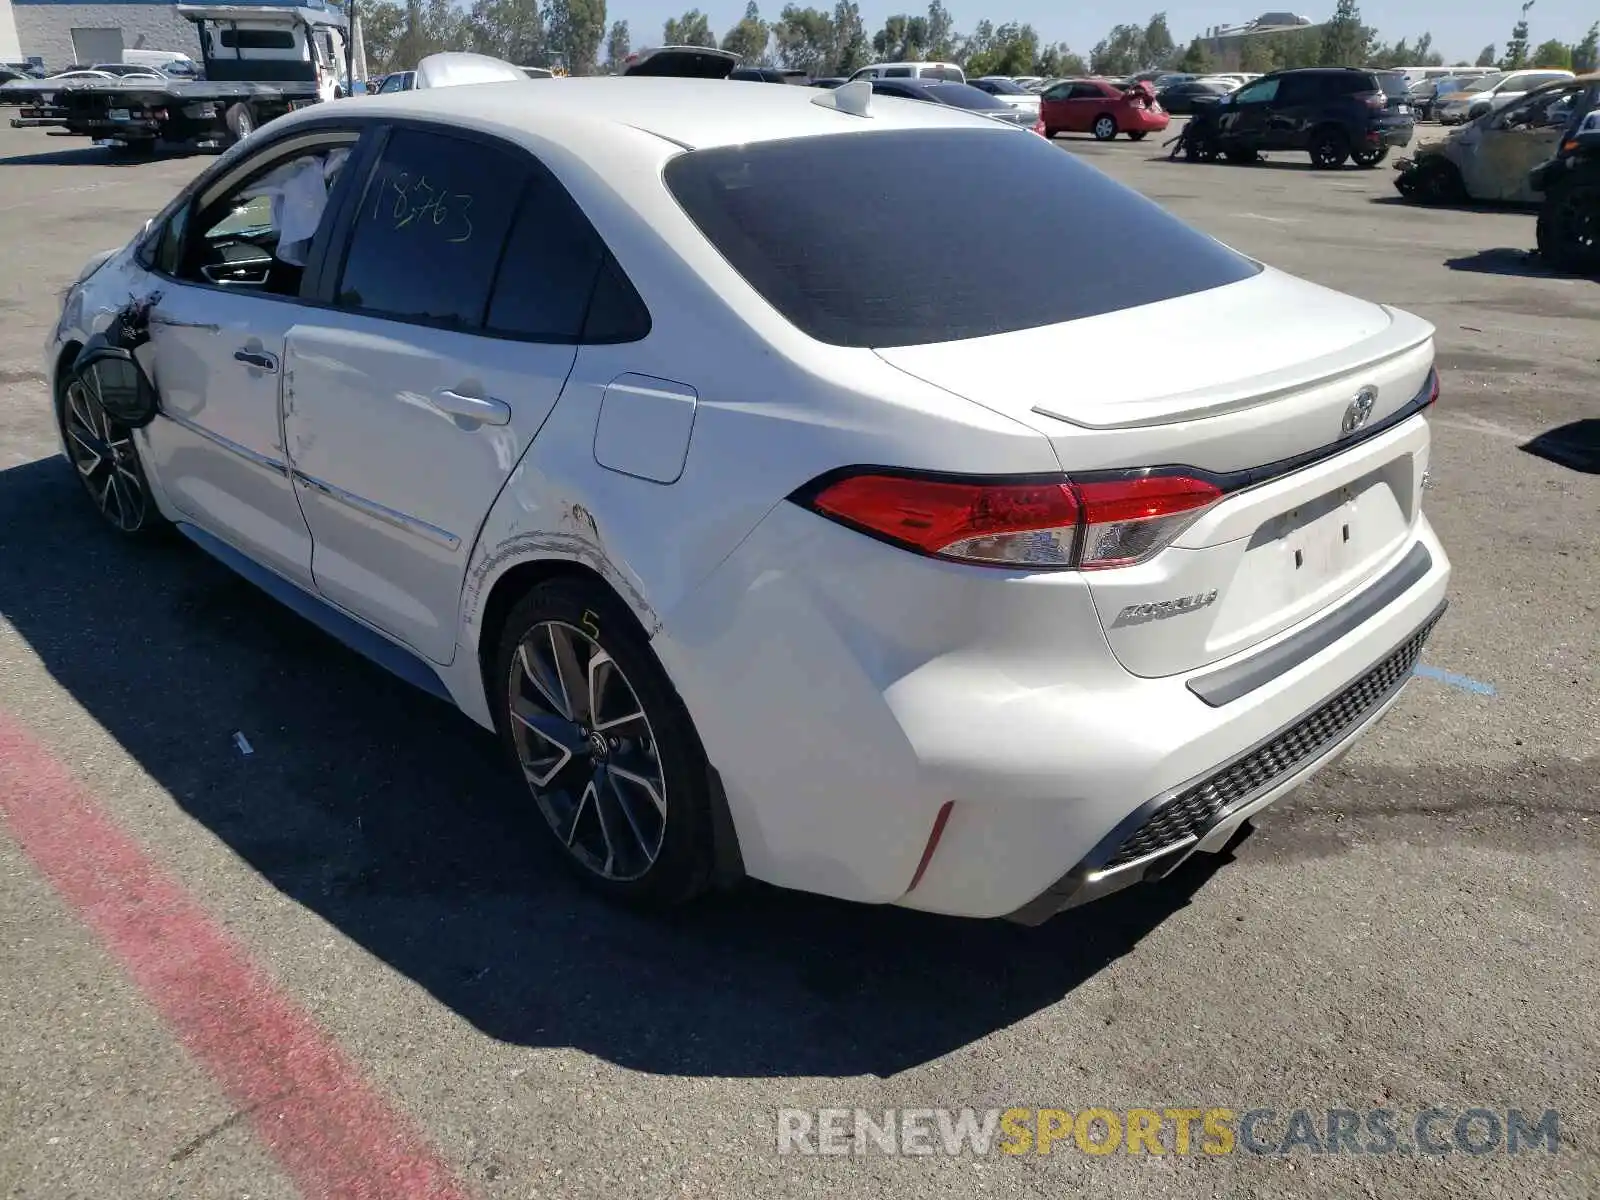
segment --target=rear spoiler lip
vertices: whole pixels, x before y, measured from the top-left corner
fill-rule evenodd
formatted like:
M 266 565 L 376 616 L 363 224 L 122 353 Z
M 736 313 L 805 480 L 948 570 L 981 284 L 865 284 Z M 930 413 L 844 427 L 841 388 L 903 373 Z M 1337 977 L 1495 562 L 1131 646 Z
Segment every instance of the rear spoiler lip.
M 1037 404 L 1030 409 L 1034 414 L 1080 428 L 1099 430 L 1126 430 L 1174 424 L 1253 408 L 1338 377 L 1370 368 L 1409 352 L 1433 339 L 1435 329 L 1428 321 L 1387 305 L 1378 305 L 1390 317 L 1387 327 L 1369 338 L 1326 355 L 1273 372 L 1236 381 L 1225 387 L 1153 397 L 1133 403 L 1119 402 L 1088 406 L 1071 416 Z

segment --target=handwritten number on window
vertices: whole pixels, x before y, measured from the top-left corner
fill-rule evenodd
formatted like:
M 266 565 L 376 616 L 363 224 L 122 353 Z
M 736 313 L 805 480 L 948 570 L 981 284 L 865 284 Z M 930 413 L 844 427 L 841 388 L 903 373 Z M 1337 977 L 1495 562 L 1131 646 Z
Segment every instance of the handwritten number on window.
M 380 184 L 372 213 L 373 220 L 382 220 L 385 214 L 385 199 L 392 195 L 387 215 L 392 228 L 398 231 L 410 228 L 436 228 L 444 232 L 448 243 L 457 244 L 469 241 L 474 234 L 470 213 L 474 198 L 469 194 L 453 193 L 429 183 L 426 175 L 414 177 L 408 172 L 400 172 Z

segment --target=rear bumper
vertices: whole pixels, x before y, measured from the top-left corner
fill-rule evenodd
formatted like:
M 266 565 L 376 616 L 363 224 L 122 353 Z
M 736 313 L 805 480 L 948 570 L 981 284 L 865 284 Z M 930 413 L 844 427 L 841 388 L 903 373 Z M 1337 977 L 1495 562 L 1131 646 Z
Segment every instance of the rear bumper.
M 1158 863 L 1117 862 L 1115 874 L 1097 880 L 1149 815 L 1234 765 L 1329 706 L 1427 625 L 1445 600 L 1450 564 L 1424 518 L 1374 582 L 1305 624 L 1315 627 L 1367 594 L 1420 546 L 1428 569 L 1363 620 L 1226 703 L 1209 704 L 1188 686 L 1192 679 L 1235 666 L 1233 658 L 1185 675 L 1140 679 L 1116 662 L 1082 577 L 999 573 L 925 559 L 878 543 L 782 503 L 684 606 L 668 614 L 654 645 L 693 718 L 724 787 L 748 873 L 781 886 L 962 916 L 1037 919 L 1149 873 Z M 1235 790 L 1172 850 L 1160 850 L 1164 869 L 1217 840 L 1337 755 L 1391 703 L 1397 691 L 1368 704 L 1254 790 Z M 1248 661 L 1305 632 L 1299 625 L 1237 657 Z
M 1165 111 L 1155 112 L 1141 108 L 1133 108 L 1124 113 L 1118 120 L 1124 132 L 1161 132 L 1168 128 L 1172 116 Z
M 1372 668 L 1329 700 L 1212 771 L 1161 794 L 1138 808 L 1049 889 L 1009 916 L 1021 924 L 1038 924 L 1061 911 L 1097 899 L 1137 883 L 1158 880 L 1170 874 L 1195 853 L 1221 850 L 1247 820 L 1340 757 L 1395 703 L 1412 674 L 1427 639 L 1448 605 L 1442 601 L 1417 630 Z

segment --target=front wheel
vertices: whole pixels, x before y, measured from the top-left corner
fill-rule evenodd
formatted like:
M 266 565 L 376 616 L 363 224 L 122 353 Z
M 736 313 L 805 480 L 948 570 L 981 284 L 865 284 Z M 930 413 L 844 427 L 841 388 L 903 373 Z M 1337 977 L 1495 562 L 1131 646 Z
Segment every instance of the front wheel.
M 1114 139 L 1118 132 L 1115 119 L 1108 115 L 1102 115 L 1095 120 L 1092 127 L 1092 134 L 1098 140 L 1106 141 Z
M 1129 139 L 1136 142 L 1143 140 L 1147 135 L 1147 131 L 1140 130 L 1138 131 L 1130 131 L 1128 134 Z
M 630 613 L 601 585 L 582 580 L 558 579 L 536 586 L 513 609 L 502 633 L 494 666 L 499 730 L 561 855 L 586 884 L 611 898 L 648 907 L 664 907 L 688 900 L 710 886 L 714 862 L 710 769 L 691 719 Z
M 117 533 L 137 537 L 165 524 L 154 502 L 135 447 L 131 430 L 110 417 L 93 391 L 93 372 L 66 384 L 58 405 L 58 418 L 67 455 L 97 512 Z
M 1336 169 L 1342 166 L 1350 154 L 1348 141 L 1343 132 L 1337 129 L 1326 129 L 1315 132 L 1309 150 L 1313 167 L 1320 169 Z

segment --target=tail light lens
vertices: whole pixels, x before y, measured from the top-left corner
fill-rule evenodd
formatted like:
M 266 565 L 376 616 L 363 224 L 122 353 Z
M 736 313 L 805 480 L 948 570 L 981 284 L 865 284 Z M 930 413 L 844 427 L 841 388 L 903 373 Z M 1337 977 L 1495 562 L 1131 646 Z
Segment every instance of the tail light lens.
M 1032 126 L 1032 132 L 1042 137 L 1048 136 L 1046 128 L 1041 116 Z
M 1210 482 L 1182 475 L 1143 475 L 1124 479 L 1075 482 L 1065 478 L 1041 481 L 965 480 L 867 471 L 847 474 L 794 497 L 820 515 L 917 553 L 975 564 L 1010 568 L 1095 570 L 1129 565 L 1145 560 L 1170 544 L 1203 510 L 1222 496 L 1221 490 Z
M 1360 93 L 1358 98 L 1362 99 L 1368 108 L 1377 109 L 1385 109 L 1388 104 L 1387 95 L 1381 91 Z
M 1427 382 L 1428 390 L 1428 396 L 1422 407 L 1425 409 L 1432 406 L 1439 398 L 1441 390 L 1439 375 L 1436 369 L 1431 369 Z

